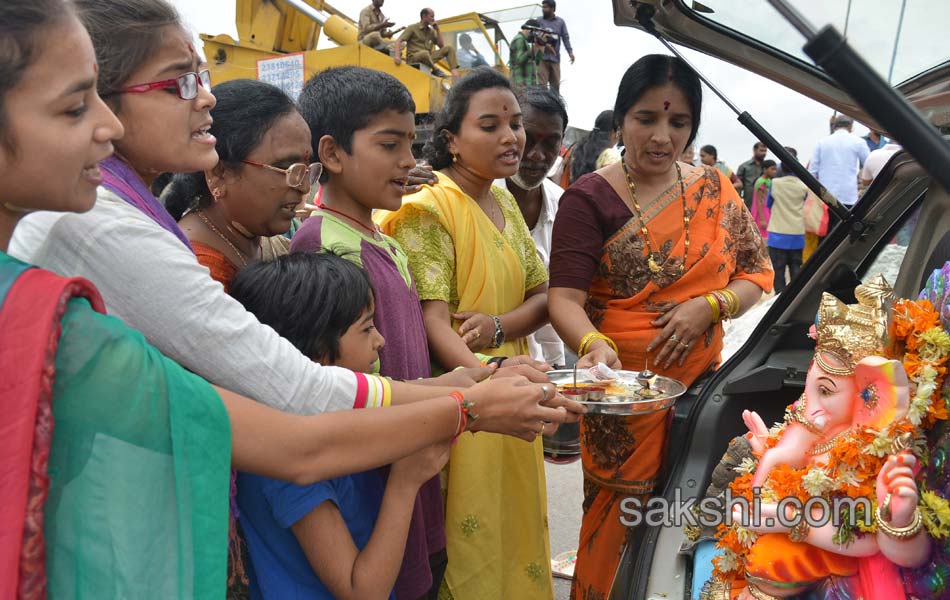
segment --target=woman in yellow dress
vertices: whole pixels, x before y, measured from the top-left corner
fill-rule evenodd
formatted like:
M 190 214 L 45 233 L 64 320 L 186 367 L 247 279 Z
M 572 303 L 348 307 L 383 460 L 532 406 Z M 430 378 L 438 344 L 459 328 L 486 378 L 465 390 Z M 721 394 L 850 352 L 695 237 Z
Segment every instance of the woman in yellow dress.
M 442 369 L 479 365 L 478 351 L 496 357 L 511 357 L 527 353 L 526 336 L 547 322 L 547 274 L 513 197 L 491 182 L 517 173 L 525 141 L 520 107 L 507 79 L 493 70 L 479 69 L 455 83 L 435 124 L 435 135 L 424 151 L 440 181 L 407 198 L 399 212 L 381 214 L 379 220 L 386 233 L 396 238 L 406 251 L 422 304 L 431 354 Z M 530 443 L 489 434 L 476 436 L 464 434 L 451 452 L 446 488 L 446 515 L 448 566 L 442 593 L 457 600 L 495 598 L 552 598 L 550 552 L 546 513 L 546 495 L 541 440 Z

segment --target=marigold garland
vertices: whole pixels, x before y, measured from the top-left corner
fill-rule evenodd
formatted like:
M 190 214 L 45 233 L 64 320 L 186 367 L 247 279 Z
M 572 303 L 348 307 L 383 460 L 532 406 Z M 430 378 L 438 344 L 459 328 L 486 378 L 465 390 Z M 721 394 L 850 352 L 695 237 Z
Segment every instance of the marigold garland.
M 948 408 L 946 397 L 942 392 L 947 370 L 947 362 L 950 355 L 950 335 L 941 328 L 939 314 L 928 299 L 908 300 L 901 299 L 894 304 L 889 333 L 892 344 L 892 356 L 898 357 L 902 355 L 905 369 L 912 384 L 910 409 L 907 417 L 923 430 L 929 430 L 937 420 L 947 420 Z

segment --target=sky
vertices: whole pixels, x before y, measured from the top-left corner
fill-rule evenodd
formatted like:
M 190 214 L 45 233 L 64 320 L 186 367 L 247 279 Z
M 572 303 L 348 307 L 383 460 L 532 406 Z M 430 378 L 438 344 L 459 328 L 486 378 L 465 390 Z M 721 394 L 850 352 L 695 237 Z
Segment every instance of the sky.
M 557 13 L 567 24 L 576 60 L 572 66 L 563 55 L 561 92 L 566 101 L 571 125 L 590 130 L 598 113 L 614 105 L 616 89 L 625 70 L 643 54 L 668 52 L 655 38 L 633 28 L 614 26 L 611 0 L 560 0 Z M 742 110 L 746 110 L 784 145 L 796 148 L 802 161 L 806 163 L 817 141 L 827 134 L 831 109 L 771 81 L 707 55 L 683 49 L 687 59 Z M 737 121 L 734 112 L 704 85 L 704 101 L 696 149 L 707 143 L 717 147 L 720 158 L 734 169 L 751 156 L 755 138 Z M 873 35 L 852 36 L 859 51 L 871 57 L 881 73 L 887 75 L 898 14 L 896 0 L 859 0 L 849 22 Z M 941 43 L 944 34 L 932 36 L 908 35 L 908 31 L 950 22 L 950 2 L 927 3 L 926 11 L 921 0 L 909 0 L 898 60 L 895 79 L 900 81 L 909 67 L 906 60 L 948 55 Z M 727 7 L 715 13 L 724 23 L 751 31 L 783 36 L 776 41 L 794 52 L 805 42 L 762 0 L 703 0 L 706 5 Z M 235 0 L 172 0 L 193 33 L 227 34 L 237 38 L 234 20 Z M 486 12 L 527 4 L 522 0 L 426 0 L 439 18 L 473 11 Z M 801 0 L 797 3 L 822 7 L 808 12 L 818 27 L 835 20 L 841 30 L 847 9 L 846 0 Z M 399 26 L 417 21 L 423 4 L 388 0 L 381 10 Z M 368 0 L 338 0 L 330 3 L 355 21 Z M 510 40 L 518 27 L 517 23 L 502 26 Z M 864 136 L 868 129 L 856 123 L 854 133 Z M 868 8 L 868 3 L 887 7 L 885 13 Z M 731 14 L 727 10 L 740 4 L 744 10 Z M 948 14 L 935 19 L 933 10 Z M 333 44 L 323 38 L 320 46 Z M 882 13 L 885 19 L 871 18 Z M 919 46 L 932 43 L 933 48 Z

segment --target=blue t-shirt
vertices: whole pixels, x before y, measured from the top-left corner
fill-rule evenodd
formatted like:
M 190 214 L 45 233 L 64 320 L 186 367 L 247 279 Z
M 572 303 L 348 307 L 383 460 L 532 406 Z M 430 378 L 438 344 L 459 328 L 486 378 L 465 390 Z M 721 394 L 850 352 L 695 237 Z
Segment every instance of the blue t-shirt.
M 306 486 L 301 486 L 251 474 L 239 473 L 237 483 L 237 498 L 241 524 L 250 555 L 249 575 L 252 598 L 274 599 L 305 598 L 333 600 L 333 596 L 316 575 L 291 529 L 292 525 L 325 501 L 333 502 L 339 510 L 356 546 L 362 550 L 370 539 L 381 505 L 385 484 L 384 473 L 379 469 L 333 479 Z M 396 598 L 391 592 L 390 599 Z

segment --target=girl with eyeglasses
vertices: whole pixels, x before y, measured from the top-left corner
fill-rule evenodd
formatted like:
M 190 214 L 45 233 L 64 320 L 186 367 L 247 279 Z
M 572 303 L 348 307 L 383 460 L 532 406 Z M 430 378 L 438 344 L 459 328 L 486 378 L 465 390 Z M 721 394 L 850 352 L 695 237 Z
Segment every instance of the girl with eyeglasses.
M 164 204 L 189 239 L 198 259 L 227 290 L 236 272 L 254 260 L 269 260 L 288 251 L 289 239 L 283 236 L 291 228 L 296 209 L 302 202 L 323 169 L 319 163 L 311 162 L 311 137 L 309 128 L 287 95 L 275 86 L 253 80 L 237 80 L 217 85 L 213 90 L 218 103 L 210 113 L 214 120 L 210 132 L 216 139 L 219 162 L 212 170 L 177 175 L 163 194 Z

